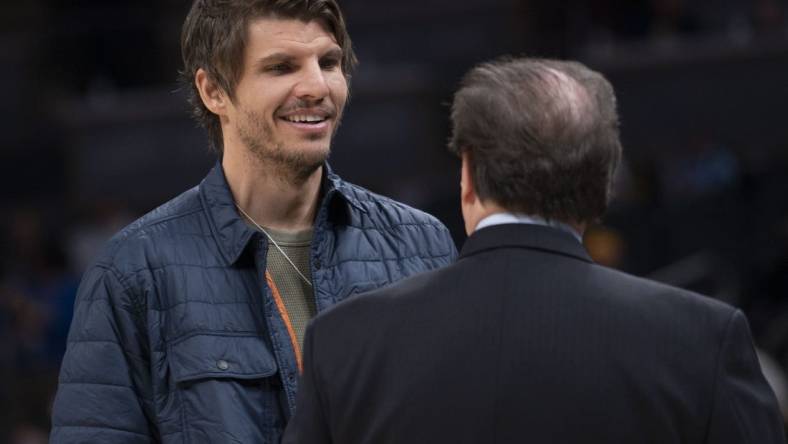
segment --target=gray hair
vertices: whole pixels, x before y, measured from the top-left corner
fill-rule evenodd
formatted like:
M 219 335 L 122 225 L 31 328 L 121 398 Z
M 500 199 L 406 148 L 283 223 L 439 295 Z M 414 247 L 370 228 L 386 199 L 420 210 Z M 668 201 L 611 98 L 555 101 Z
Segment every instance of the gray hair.
M 529 58 L 504 58 L 476 66 L 464 77 L 453 101 L 451 112 L 452 128 L 448 149 L 456 154 L 468 153 L 476 192 L 481 199 L 494 201 L 508 210 L 565 222 L 589 222 L 600 218 L 607 209 L 610 199 L 614 174 L 621 157 L 616 101 L 612 86 L 602 75 L 576 62 Z

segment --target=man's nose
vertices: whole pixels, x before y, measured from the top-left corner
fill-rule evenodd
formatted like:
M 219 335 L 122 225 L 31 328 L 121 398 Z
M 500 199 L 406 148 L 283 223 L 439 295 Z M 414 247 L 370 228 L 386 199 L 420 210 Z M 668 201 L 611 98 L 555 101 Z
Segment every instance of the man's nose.
M 326 97 L 330 92 L 328 84 L 325 76 L 326 74 L 318 62 L 310 63 L 304 67 L 294 92 L 297 98 L 305 100 L 320 100 Z

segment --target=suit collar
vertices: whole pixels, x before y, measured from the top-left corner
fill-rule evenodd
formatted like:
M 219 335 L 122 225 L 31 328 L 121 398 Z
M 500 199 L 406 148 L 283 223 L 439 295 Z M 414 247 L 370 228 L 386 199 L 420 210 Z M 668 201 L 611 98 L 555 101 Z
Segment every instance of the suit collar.
M 200 194 L 202 202 L 207 214 L 211 231 L 226 262 L 231 265 L 237 261 L 256 232 L 238 214 L 233 197 L 228 184 L 220 160 L 204 179 L 200 185 Z M 324 207 L 331 208 L 346 214 L 334 216 L 340 218 L 344 216 L 344 220 L 349 220 L 349 205 L 363 210 L 362 206 L 349 191 L 347 185 L 332 171 L 328 165 L 324 164 L 321 192 L 322 197 L 318 212 Z M 319 230 L 318 224 L 326 219 L 315 220 L 315 231 Z M 332 205 L 335 200 L 339 202 Z
M 582 244 L 571 235 L 555 228 L 545 226 L 528 224 L 503 224 L 483 228 L 474 232 L 466 241 L 460 253 L 460 259 L 486 251 L 499 248 L 519 248 L 539 250 L 563 255 L 589 262 L 593 262 Z

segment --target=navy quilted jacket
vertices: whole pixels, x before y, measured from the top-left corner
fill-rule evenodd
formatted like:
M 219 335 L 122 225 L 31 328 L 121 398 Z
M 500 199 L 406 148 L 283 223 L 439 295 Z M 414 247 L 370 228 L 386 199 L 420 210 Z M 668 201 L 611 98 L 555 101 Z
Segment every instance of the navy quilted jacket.
M 238 217 L 221 166 L 217 165 L 199 185 L 136 221 L 113 238 L 81 283 L 53 410 L 52 443 L 277 443 L 294 406 L 298 369 L 294 347 L 265 277 L 267 240 Z M 322 200 L 316 218 L 311 263 L 316 305 L 319 312 L 345 298 L 451 262 L 457 253 L 447 229 L 435 218 L 341 180 L 326 168 Z

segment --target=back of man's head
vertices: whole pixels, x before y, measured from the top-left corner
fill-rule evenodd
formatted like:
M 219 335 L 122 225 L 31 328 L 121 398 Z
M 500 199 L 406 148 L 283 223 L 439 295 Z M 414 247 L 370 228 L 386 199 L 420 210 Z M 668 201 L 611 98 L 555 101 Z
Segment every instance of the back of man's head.
M 528 58 L 506 58 L 477 66 L 465 76 L 454 98 L 451 115 L 453 128 L 449 146 L 451 151 L 459 155 L 468 153 L 475 192 L 480 199 L 493 202 L 509 211 L 543 217 L 547 219 L 573 223 L 591 222 L 604 214 L 610 198 L 613 176 L 621 156 L 615 96 L 611 85 L 602 75 L 589 69 L 580 63 Z

